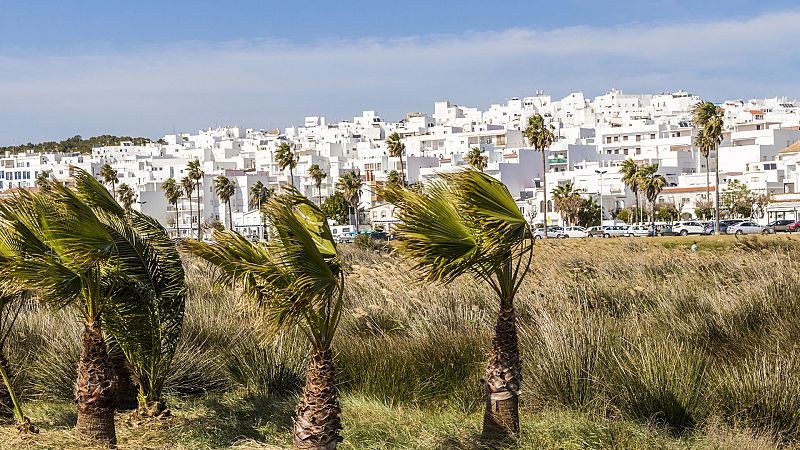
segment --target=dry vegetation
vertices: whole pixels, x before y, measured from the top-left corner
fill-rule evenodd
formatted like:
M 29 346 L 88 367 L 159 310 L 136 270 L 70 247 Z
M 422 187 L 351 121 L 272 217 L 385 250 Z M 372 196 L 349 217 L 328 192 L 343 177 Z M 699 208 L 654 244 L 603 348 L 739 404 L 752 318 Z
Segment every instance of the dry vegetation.
M 774 236 L 744 239 L 724 238 L 623 239 L 545 242 L 537 245 L 534 269 L 517 297 L 524 368 L 521 448 L 595 448 L 770 448 L 796 443 L 800 437 L 800 365 L 796 357 L 800 324 L 796 314 L 800 301 L 800 240 L 796 237 Z M 480 425 L 482 398 L 480 379 L 496 305 L 486 286 L 466 279 L 450 287 L 418 283 L 408 262 L 392 255 L 350 246 L 344 250 L 350 269 L 349 308 L 335 343 L 343 395 L 345 448 L 475 448 Z M 209 268 L 191 261 L 189 276 L 191 290 L 183 339 L 169 384 L 173 417 L 157 422 L 131 423 L 123 412 L 118 415 L 119 448 L 282 448 L 289 444 L 291 413 L 304 373 L 303 340 L 271 335 L 265 318 L 230 290 L 217 285 Z M 0 427 L 0 448 L 81 448 L 70 432 L 75 420 L 71 399 L 79 329 L 67 312 L 55 314 L 32 309 L 24 313 L 7 348 L 26 406 L 43 431 L 32 438 L 17 436 L 12 425 Z M 692 255 L 688 247 L 697 239 L 701 251 Z

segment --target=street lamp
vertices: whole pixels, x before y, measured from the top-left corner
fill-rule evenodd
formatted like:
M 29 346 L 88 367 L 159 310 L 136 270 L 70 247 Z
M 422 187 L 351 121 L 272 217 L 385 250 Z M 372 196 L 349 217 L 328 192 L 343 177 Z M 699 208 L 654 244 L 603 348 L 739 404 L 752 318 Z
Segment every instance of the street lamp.
M 600 206 L 601 218 L 600 216 L 601 221 L 600 225 L 602 226 L 603 214 L 603 201 L 602 197 L 603 193 L 602 194 L 603 182 L 603 175 L 608 172 L 606 171 L 608 170 L 601 170 L 597 169 L 596 168 L 595 173 L 600 175 L 599 199 Z

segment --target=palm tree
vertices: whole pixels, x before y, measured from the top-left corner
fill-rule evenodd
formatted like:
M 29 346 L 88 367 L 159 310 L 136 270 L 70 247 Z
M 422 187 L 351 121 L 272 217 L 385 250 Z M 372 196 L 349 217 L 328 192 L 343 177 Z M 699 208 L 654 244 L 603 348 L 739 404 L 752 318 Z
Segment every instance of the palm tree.
M 12 411 L 18 430 L 23 433 L 34 433 L 38 431 L 31 423 L 22 410 L 21 403 L 16 394 L 9 371 L 10 367 L 4 352 L 5 344 L 15 322 L 22 307 L 23 300 L 21 292 L 18 292 L 13 286 L 3 286 L 0 292 L 0 375 L 7 391 L 7 397 L 0 396 L 0 407 L 7 407 Z
M 188 163 L 187 170 L 187 177 L 194 182 L 197 193 L 197 226 L 197 235 L 198 239 L 202 239 L 201 230 L 201 207 L 200 200 L 201 188 L 200 183 L 204 176 L 204 173 L 201 168 L 199 160 L 196 159 Z
M 140 400 L 159 396 L 179 337 L 183 314 L 183 301 L 186 292 L 181 260 L 173 244 L 157 221 L 136 211 L 125 211 L 102 185 L 88 173 L 79 169 L 75 172 L 76 190 L 55 184 L 50 191 L 38 194 L 22 193 L 0 205 L 0 272 L 5 280 L 11 280 L 24 288 L 36 290 L 41 300 L 59 308 L 75 306 L 83 318 L 82 349 L 78 364 L 76 388 L 77 418 L 77 433 L 80 438 L 97 443 L 115 445 L 114 419 L 116 382 L 103 333 L 107 326 L 110 336 L 131 362 L 140 380 Z
M 222 175 L 220 175 L 214 178 L 214 190 L 220 201 L 226 204 L 228 219 L 229 219 L 228 228 L 233 230 L 232 221 L 232 214 L 230 202 L 231 197 L 235 194 L 235 182 L 233 182 L 228 178 Z
M 400 136 L 397 132 L 393 132 L 387 137 L 386 142 L 389 157 L 399 157 L 400 163 L 400 172 L 402 183 L 405 184 L 405 178 L 403 156 L 405 149 L 405 145 L 401 140 Z
M 484 378 L 486 401 L 483 428 L 485 438 L 507 437 L 519 434 L 518 398 L 521 384 L 521 367 L 514 304 L 514 299 L 524 278 L 528 272 L 533 254 L 532 231 L 504 184 L 474 169 L 441 175 L 427 186 L 425 194 L 415 193 L 409 189 L 390 186 L 381 195 L 397 206 L 400 213 L 398 248 L 413 259 L 425 280 L 448 283 L 467 273 L 485 281 L 497 296 L 500 308 Z
M 327 177 L 327 173 L 321 170 L 318 164 L 312 164 L 309 168 L 309 175 L 313 180 L 318 191 L 318 204 L 322 203 L 321 188 L 322 180 Z
M 297 406 L 293 429 L 294 448 L 309 449 L 334 449 L 341 440 L 339 433 L 341 409 L 335 379 L 334 361 L 331 346 L 344 305 L 345 272 L 325 216 L 315 204 L 299 194 L 295 188 L 289 188 L 289 192 L 269 200 L 264 210 L 277 232 L 277 237 L 266 246 L 252 243 L 233 231 L 215 232 L 213 245 L 193 240 L 187 242 L 186 247 L 193 253 L 218 267 L 227 282 L 243 286 L 245 293 L 260 305 L 265 305 L 279 330 L 298 325 L 310 342 L 311 352 L 303 396 Z
M 41 189 L 48 189 L 51 182 L 51 176 L 52 172 L 49 170 L 40 171 L 36 177 L 35 186 Z
M 125 183 L 120 184 L 120 189 L 117 194 L 125 210 L 131 210 L 132 205 L 136 200 L 136 194 L 130 186 Z
M 400 175 L 396 170 L 393 170 L 388 173 L 386 183 L 389 184 L 400 186 L 402 185 L 402 179 Z
M 284 171 L 288 166 L 290 173 L 291 186 L 294 187 L 294 176 L 293 172 L 297 165 L 298 159 L 290 144 L 285 142 L 280 144 L 275 154 L 275 159 L 279 166 L 279 170 Z
M 709 158 L 710 152 L 713 148 L 714 144 L 706 135 L 702 127 L 698 132 L 695 141 L 695 146 L 697 146 L 701 155 L 705 158 L 706 164 L 706 201 L 710 201 L 710 175 Z
M 358 209 L 360 201 L 361 189 L 363 184 L 359 175 L 354 171 L 350 171 L 340 177 L 336 185 L 337 189 L 341 191 L 348 202 L 351 208 L 353 208 L 356 232 L 359 230 L 359 224 Z
M 193 227 L 191 223 L 193 218 L 194 218 L 192 202 L 192 195 L 195 188 L 195 184 L 192 179 L 187 176 L 182 178 L 180 183 L 182 190 L 188 198 L 189 202 L 190 215 L 189 234 L 190 236 Z
M 161 188 L 164 193 L 165 197 L 169 204 L 173 205 L 175 209 L 175 221 L 176 235 L 180 235 L 178 201 L 183 194 L 181 188 L 174 178 L 170 177 L 162 184 Z
M 118 173 L 110 164 L 106 163 L 101 168 L 99 174 L 103 179 L 103 180 L 106 185 L 110 184 L 112 188 L 112 194 L 114 198 L 117 198 L 115 186 L 118 181 Z
M 715 200 L 714 204 L 715 214 L 715 233 L 719 234 L 720 209 L 719 190 L 719 155 L 718 148 L 723 139 L 724 119 L 724 112 L 722 108 L 715 105 L 711 102 L 699 102 L 693 109 L 693 121 L 695 125 L 702 128 L 702 132 L 704 136 L 705 143 L 709 150 L 714 150 L 716 154 L 715 161 Z
M 639 207 L 639 199 L 640 187 L 639 183 L 640 179 L 640 167 L 631 159 L 629 158 L 623 161 L 620 167 L 620 171 L 622 175 L 622 182 L 634 193 L 636 201 L 636 207 L 640 214 L 639 221 L 640 223 L 642 221 L 641 214 L 641 210 Z
M 476 170 L 483 172 L 487 165 L 487 157 L 483 156 L 480 147 L 472 147 L 466 156 L 466 162 Z
M 655 209 L 656 199 L 666 185 L 667 183 L 665 177 L 662 175 L 657 174 L 658 164 L 646 165 L 640 169 L 639 182 L 642 190 L 651 206 L 651 222 L 655 221 Z
M 542 181 L 545 207 L 544 210 L 545 214 L 544 221 L 544 236 L 547 237 L 547 193 L 546 174 L 547 170 L 546 159 L 546 149 L 550 147 L 555 140 L 555 136 L 553 132 L 554 128 L 552 124 L 546 125 L 542 116 L 538 112 L 529 118 L 527 126 L 523 133 L 524 137 L 528 140 L 529 144 L 533 146 L 535 150 L 541 152 L 542 162 Z
M 261 181 L 257 181 L 250 187 L 249 194 L 249 204 L 250 208 L 256 208 L 259 212 L 261 220 L 261 232 L 260 238 L 263 239 L 263 233 L 265 225 L 265 218 L 262 209 L 262 207 L 266 202 L 274 194 L 274 189 L 266 187 Z
M 583 200 L 580 195 L 579 191 L 575 189 L 571 181 L 567 181 L 567 182 L 556 187 L 552 192 L 554 201 L 554 205 L 556 209 L 564 213 L 566 219 L 569 224 L 573 224 L 576 216 L 581 206 Z

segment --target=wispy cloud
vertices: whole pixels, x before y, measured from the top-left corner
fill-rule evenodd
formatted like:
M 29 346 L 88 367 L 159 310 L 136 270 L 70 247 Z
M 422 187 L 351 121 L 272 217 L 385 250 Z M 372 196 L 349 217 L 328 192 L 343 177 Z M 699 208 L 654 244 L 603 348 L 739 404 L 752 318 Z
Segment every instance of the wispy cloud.
M 431 109 L 433 100 L 447 98 L 455 102 L 479 106 L 542 89 L 560 96 L 579 89 L 593 96 L 615 86 L 630 91 L 661 91 L 682 88 L 711 99 L 782 95 L 800 96 L 800 86 L 796 79 L 800 63 L 796 34 L 800 11 L 761 15 L 747 20 L 650 25 L 571 27 L 545 31 L 522 29 L 452 35 L 432 35 L 390 40 L 374 39 L 318 42 L 312 45 L 272 40 L 216 43 L 188 42 L 124 51 L 86 51 L 65 55 L 0 55 L 0 144 L 79 134 L 110 132 L 157 136 L 172 129 L 189 130 L 208 125 L 234 123 L 257 127 L 283 126 L 309 115 L 324 114 L 336 119 L 349 117 L 363 109 L 376 109 L 388 118 L 399 118 L 405 111 Z

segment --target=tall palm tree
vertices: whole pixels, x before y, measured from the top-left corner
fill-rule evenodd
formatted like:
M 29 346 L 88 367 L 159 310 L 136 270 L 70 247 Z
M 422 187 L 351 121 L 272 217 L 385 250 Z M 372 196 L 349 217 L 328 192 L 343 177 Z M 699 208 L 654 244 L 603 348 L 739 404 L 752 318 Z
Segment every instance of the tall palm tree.
M 278 164 L 280 170 L 282 171 L 288 168 L 290 172 L 290 181 L 293 188 L 294 186 L 294 170 L 297 166 L 298 160 L 297 156 L 290 144 L 285 142 L 280 144 L 275 154 L 275 159 Z
M 337 189 L 339 189 L 353 210 L 356 230 L 358 233 L 359 227 L 358 209 L 360 202 L 361 191 L 363 183 L 359 175 L 354 171 L 350 171 L 340 177 L 336 185 Z
M 702 128 L 702 132 L 709 150 L 714 150 L 716 154 L 715 161 L 715 199 L 714 203 L 715 217 L 715 233 L 719 234 L 720 209 L 719 188 L 719 154 L 718 149 L 723 139 L 724 123 L 724 110 L 720 107 L 715 105 L 711 102 L 699 102 L 693 109 L 693 121 L 695 125 Z
M 620 171 L 622 175 L 622 182 L 634 193 L 636 201 L 636 207 L 640 214 L 639 221 L 640 223 L 642 221 L 641 214 L 641 210 L 639 206 L 639 199 L 640 187 L 639 183 L 640 179 L 640 168 L 630 157 L 629 159 L 624 160 L 620 167 Z
M 705 157 L 706 165 L 706 201 L 710 201 L 710 173 L 709 158 L 710 152 L 713 148 L 714 144 L 706 135 L 704 130 L 701 128 L 698 132 L 695 138 L 695 146 L 699 149 L 701 156 Z
M 201 230 L 201 208 L 200 199 L 202 190 L 200 184 L 204 176 L 199 160 L 196 159 L 188 163 L 187 170 L 187 175 L 190 180 L 192 180 L 195 186 L 197 193 L 196 200 L 197 198 L 197 235 L 198 239 L 202 239 Z
M 579 191 L 575 189 L 571 181 L 567 181 L 567 182 L 556 187 L 552 192 L 555 208 L 560 211 L 565 215 L 566 220 L 569 224 L 573 224 L 576 216 L 581 206 L 583 200 L 580 195 Z
M 120 184 L 120 189 L 117 194 L 125 210 L 131 210 L 132 205 L 136 200 L 136 194 L 132 188 L 125 183 Z
M 263 206 L 272 195 L 274 191 L 272 188 L 267 188 L 261 181 L 257 181 L 249 188 L 249 204 L 250 208 L 255 208 L 259 211 L 261 222 L 260 239 L 263 239 L 264 235 L 263 233 L 265 225 L 265 218 L 262 209 Z
M 119 182 L 118 177 L 118 173 L 110 164 L 106 163 L 101 168 L 99 174 L 102 177 L 105 184 L 108 185 L 110 184 L 112 188 L 112 194 L 114 198 L 117 198 L 115 185 Z
M 532 233 L 529 225 L 506 188 L 501 182 L 473 169 L 444 175 L 426 186 L 426 194 L 416 193 L 406 188 L 390 186 L 381 195 L 399 208 L 401 222 L 396 229 L 402 238 L 397 240 L 400 251 L 414 259 L 425 280 L 449 283 L 465 273 L 485 281 L 496 295 L 499 302 L 499 313 L 484 378 L 486 401 L 483 429 L 486 438 L 506 437 L 519 434 L 518 398 L 522 379 L 514 301 L 517 292 L 530 267 L 533 251 Z
M 116 441 L 114 419 L 116 383 L 103 332 L 106 328 L 134 366 L 140 381 L 140 399 L 160 394 L 179 335 L 183 316 L 183 300 L 186 291 L 181 260 L 173 244 L 157 221 L 136 211 L 125 211 L 104 187 L 88 173 L 79 169 L 75 173 L 76 190 L 55 184 L 50 191 L 40 194 L 22 193 L 0 205 L 0 272 L 5 280 L 11 280 L 24 288 L 36 290 L 42 300 L 56 307 L 75 307 L 83 317 L 84 328 L 76 381 L 77 425 L 78 437 L 91 442 L 114 445 Z
M 170 177 L 161 185 L 161 188 L 164 193 L 165 197 L 169 204 L 173 205 L 175 209 L 175 223 L 176 235 L 180 235 L 178 201 L 183 194 L 181 188 L 174 178 Z
M 650 204 L 651 214 L 651 222 L 655 221 L 655 211 L 656 199 L 666 185 L 667 183 L 665 177 L 662 175 L 657 174 L 659 164 L 653 164 L 642 167 L 640 170 L 639 180 L 640 186 Z
M 214 178 L 214 190 L 221 202 L 225 203 L 227 210 L 228 220 L 228 228 L 232 230 L 233 229 L 232 222 L 232 214 L 230 202 L 231 197 L 235 194 L 236 184 L 224 175 L 220 175 Z
M 483 172 L 487 165 L 487 157 L 483 156 L 480 147 L 472 147 L 466 156 L 466 162 L 476 170 Z
M 278 233 L 268 246 L 254 244 L 233 231 L 215 232 L 213 245 L 193 240 L 187 241 L 186 246 L 192 253 L 219 267 L 224 281 L 243 286 L 246 294 L 269 311 L 278 329 L 298 325 L 310 341 L 312 353 L 309 362 L 303 396 L 297 406 L 293 429 L 293 441 L 296 449 L 334 449 L 340 441 L 340 408 L 331 345 L 342 313 L 345 275 L 339 255 L 325 216 L 315 204 L 299 194 L 295 188 L 289 188 L 289 193 L 270 198 L 265 207 L 265 212 Z
M 191 235 L 192 229 L 192 219 L 194 218 L 192 202 L 192 195 L 195 189 L 195 184 L 193 180 L 187 176 L 182 178 L 180 182 L 182 190 L 187 197 L 189 201 L 190 217 L 189 231 L 189 235 Z
M 318 164 L 312 164 L 309 168 L 309 175 L 313 180 L 318 191 L 318 204 L 322 203 L 321 188 L 322 180 L 327 177 L 327 173 L 322 170 L 321 169 Z
M 7 397 L 0 395 L 0 408 L 7 407 L 12 411 L 18 430 L 23 433 L 35 432 L 39 431 L 31 423 L 29 418 L 23 412 L 21 403 L 16 394 L 12 381 L 9 364 L 4 351 L 6 341 L 18 316 L 23 302 L 22 293 L 7 283 L 0 290 L 0 374 L 7 393 Z
M 389 157 L 398 157 L 400 162 L 400 172 L 402 183 L 405 184 L 405 178 L 403 156 L 405 150 L 405 146 L 401 139 L 400 135 L 396 132 L 393 132 L 387 137 L 386 142 Z
M 555 140 L 555 136 L 553 132 L 554 128 L 552 124 L 546 125 L 543 117 L 538 112 L 529 118 L 527 126 L 523 133 L 524 137 L 527 138 L 529 145 L 533 146 L 535 150 L 541 152 L 542 164 L 542 181 L 545 207 L 544 210 L 545 215 L 544 220 L 544 236 L 547 237 L 547 206 L 548 202 L 547 195 L 546 172 L 547 172 L 546 157 L 546 151 L 552 144 Z

